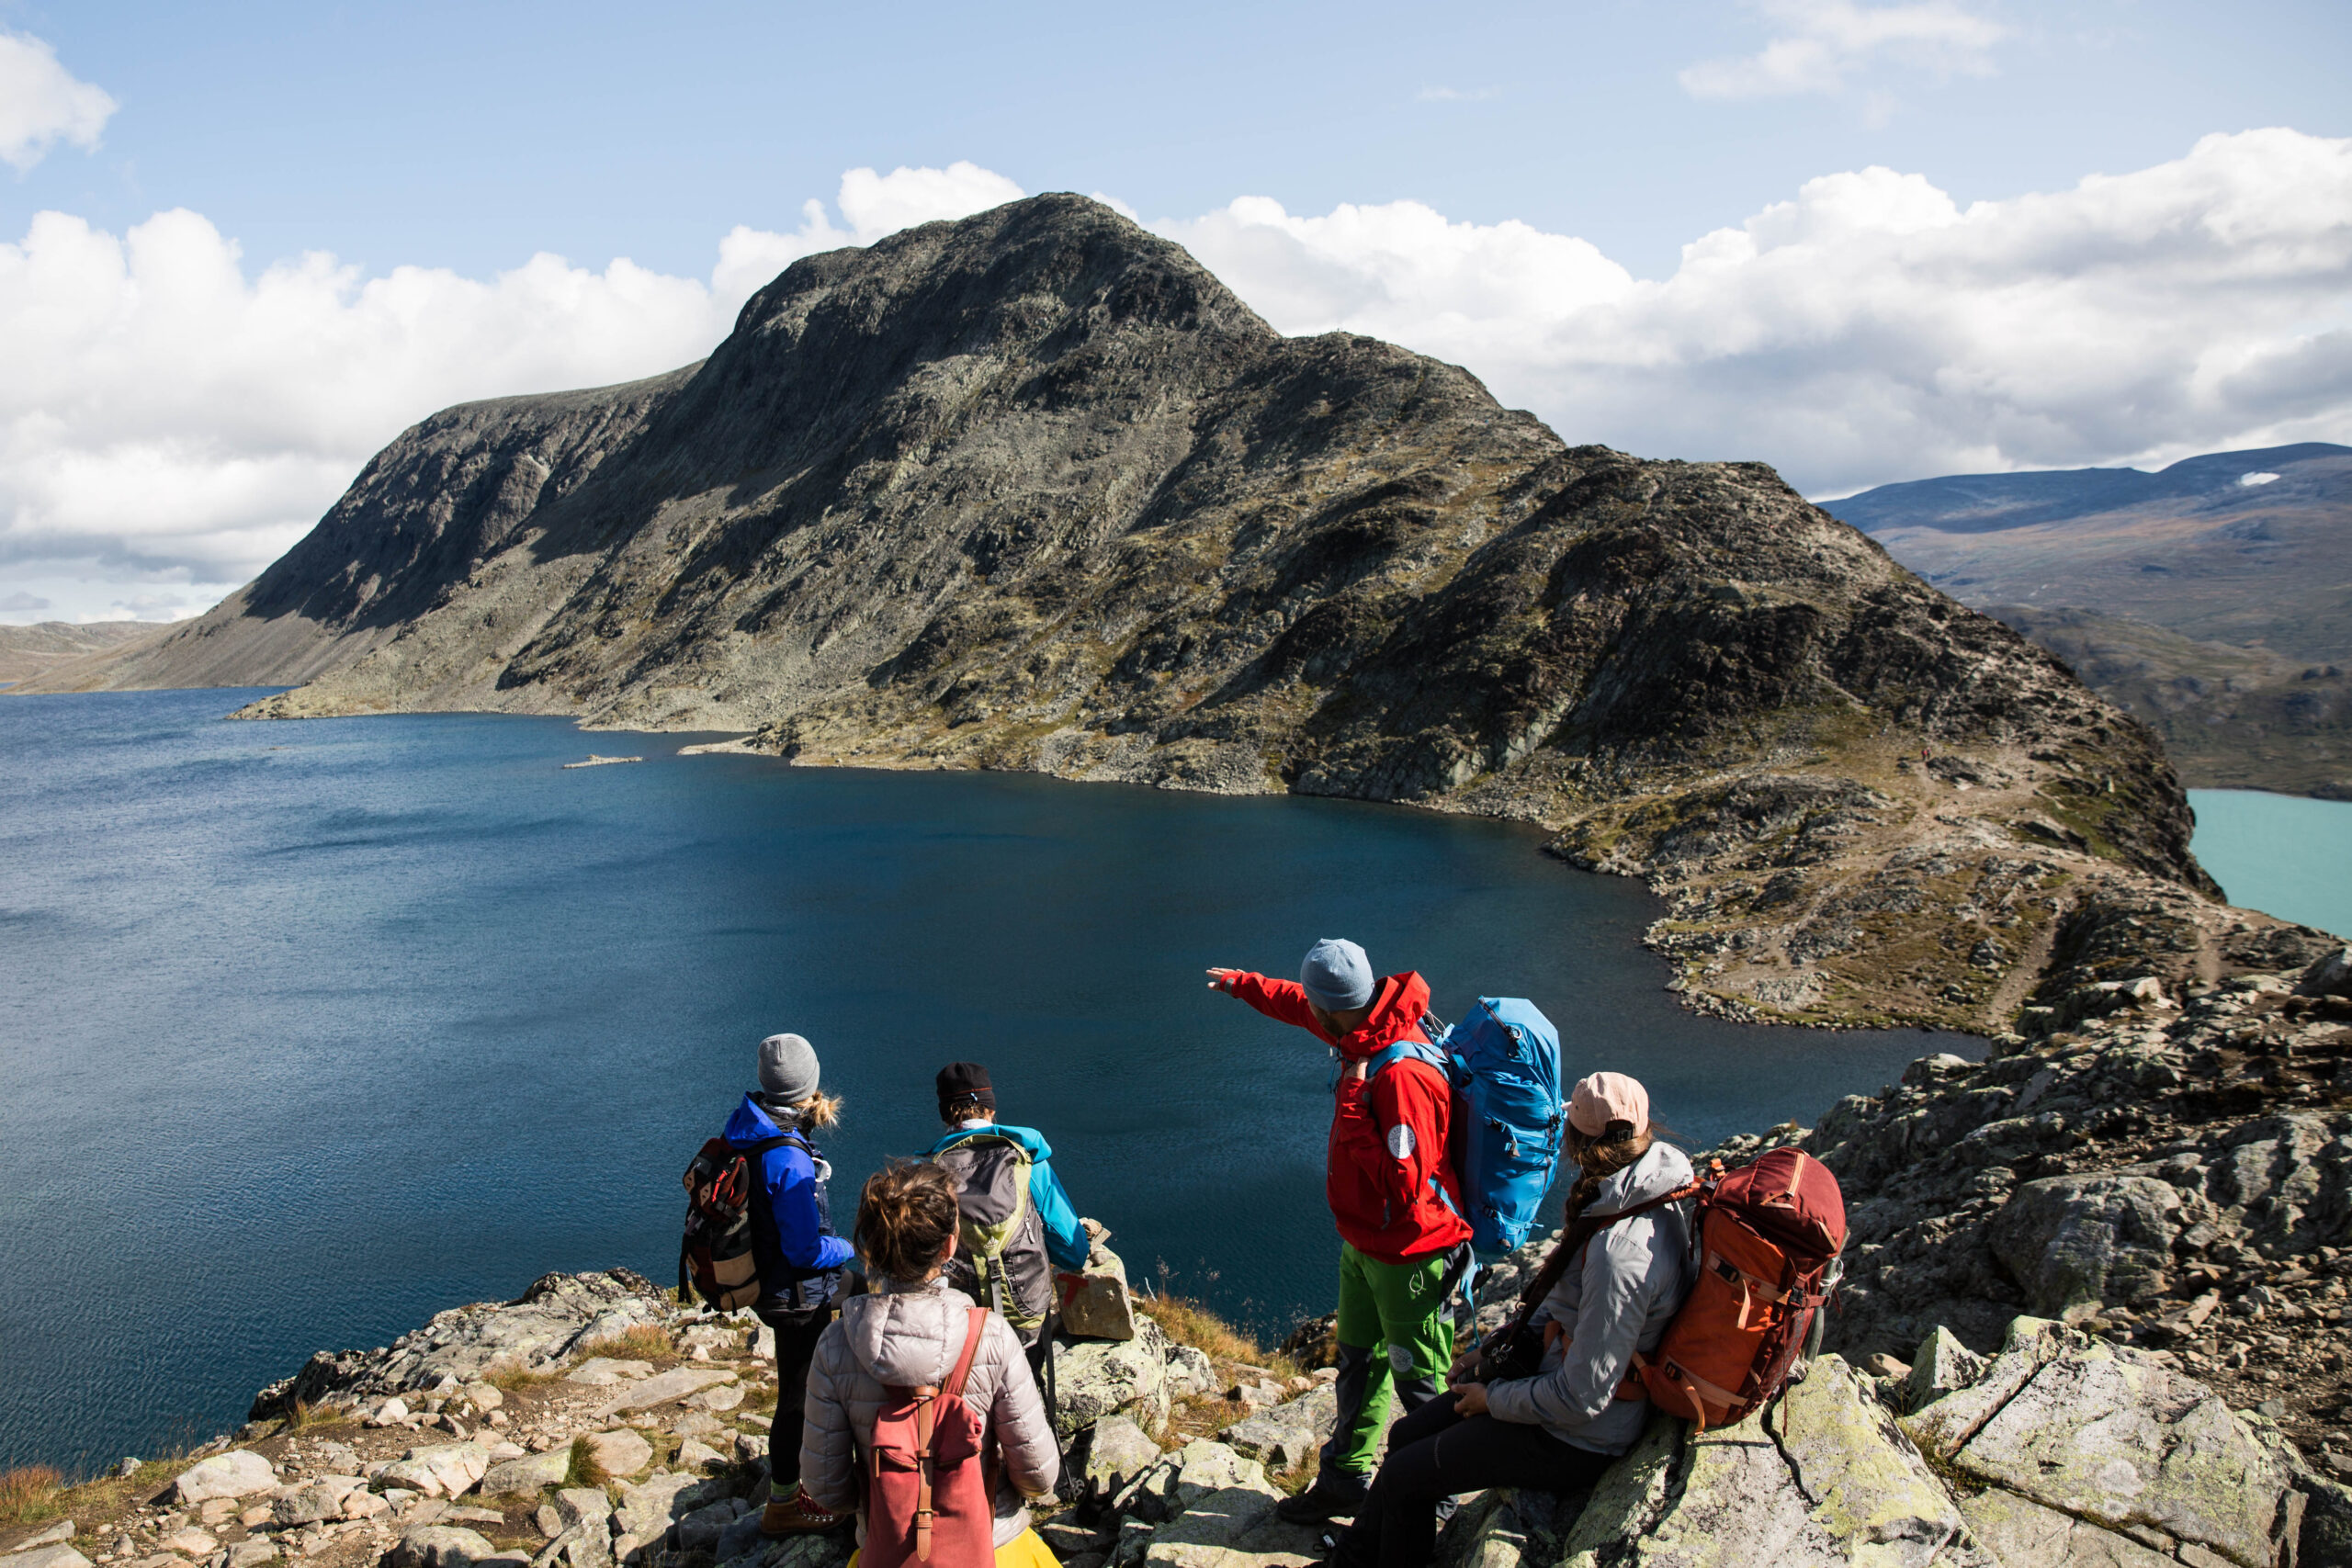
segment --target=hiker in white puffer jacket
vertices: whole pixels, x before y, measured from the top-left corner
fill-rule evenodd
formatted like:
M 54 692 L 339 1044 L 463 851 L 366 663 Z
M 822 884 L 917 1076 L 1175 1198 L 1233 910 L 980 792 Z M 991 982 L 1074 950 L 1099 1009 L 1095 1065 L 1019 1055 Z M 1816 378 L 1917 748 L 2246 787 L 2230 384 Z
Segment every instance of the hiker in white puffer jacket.
M 867 1264 L 870 1294 L 850 1297 L 817 1345 L 804 1407 L 801 1483 L 812 1499 L 831 1509 L 859 1508 L 863 1540 L 863 1465 L 879 1414 L 896 1399 L 889 1390 L 945 1384 L 962 1353 L 976 1303 L 946 1283 L 944 1267 L 955 1252 L 959 1213 L 954 1183 L 938 1166 L 899 1164 L 869 1178 L 861 1198 L 853 1240 Z M 988 1442 L 999 1454 L 994 1534 L 999 1566 L 1053 1559 L 1029 1528 L 1028 1504 L 1051 1495 L 1060 1464 L 1054 1433 L 1019 1339 L 1001 1317 L 989 1314 L 965 1383 L 964 1401 L 986 1419 Z

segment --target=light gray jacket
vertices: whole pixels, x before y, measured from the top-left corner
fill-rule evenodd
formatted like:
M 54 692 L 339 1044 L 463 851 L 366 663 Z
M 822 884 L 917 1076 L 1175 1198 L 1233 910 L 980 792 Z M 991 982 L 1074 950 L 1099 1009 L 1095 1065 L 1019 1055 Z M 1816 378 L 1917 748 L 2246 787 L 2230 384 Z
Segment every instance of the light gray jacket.
M 1535 1313 L 1534 1323 L 1558 1322 L 1562 1332 L 1534 1377 L 1489 1385 L 1488 1410 L 1499 1420 L 1537 1426 L 1570 1445 L 1606 1454 L 1623 1454 L 1640 1435 L 1651 1408 L 1646 1399 L 1621 1401 L 1614 1396 L 1636 1353 L 1655 1350 L 1691 1285 L 1690 1202 L 1685 1200 L 1607 1226 L 1587 1246 L 1581 1263 L 1572 1264 Z M 1636 1163 L 1605 1181 L 1587 1210 L 1597 1218 L 1658 1196 L 1690 1182 L 1692 1168 L 1682 1151 L 1658 1142 Z
M 829 1509 L 846 1510 L 863 1504 L 861 1461 L 892 1386 L 943 1385 L 962 1352 L 973 1301 L 941 1279 L 909 1285 L 876 1277 L 869 1280 L 876 1293 L 848 1298 L 840 1319 L 824 1329 L 814 1353 L 804 1406 L 802 1483 L 812 1499 Z M 963 1398 L 981 1416 L 1001 1456 L 994 1540 L 1001 1548 L 1031 1522 L 1024 1500 L 1051 1494 L 1058 1474 L 1058 1455 L 1051 1426 L 1019 1341 L 1004 1321 L 992 1314 L 984 1318 L 983 1337 L 969 1371 Z

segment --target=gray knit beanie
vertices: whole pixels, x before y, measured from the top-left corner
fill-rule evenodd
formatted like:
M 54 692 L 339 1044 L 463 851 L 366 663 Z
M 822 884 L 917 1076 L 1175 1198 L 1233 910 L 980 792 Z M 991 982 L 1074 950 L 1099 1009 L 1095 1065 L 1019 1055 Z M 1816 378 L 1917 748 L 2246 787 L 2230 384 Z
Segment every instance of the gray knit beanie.
M 1310 949 L 1302 966 L 1299 983 L 1311 999 L 1329 1011 L 1342 1011 L 1368 1005 L 1374 998 L 1374 976 L 1363 948 L 1348 939 L 1322 939 Z
M 796 1103 L 816 1093 L 820 1086 L 820 1064 L 812 1044 L 799 1034 L 787 1032 L 772 1035 L 762 1041 L 759 1047 L 759 1080 L 763 1094 L 785 1103 Z

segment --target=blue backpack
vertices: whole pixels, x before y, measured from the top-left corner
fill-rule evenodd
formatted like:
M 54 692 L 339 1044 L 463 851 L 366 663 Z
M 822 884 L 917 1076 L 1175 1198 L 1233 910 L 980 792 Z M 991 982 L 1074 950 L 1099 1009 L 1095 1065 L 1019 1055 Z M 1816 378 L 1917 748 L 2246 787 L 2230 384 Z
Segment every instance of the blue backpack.
M 1422 1027 L 1437 1043 L 1399 1042 L 1371 1058 L 1368 1070 L 1375 1074 L 1408 1055 L 1420 1059 L 1442 1071 L 1453 1089 L 1448 1155 L 1468 1211 L 1473 1246 L 1482 1258 L 1498 1258 L 1525 1243 L 1557 1170 L 1565 1117 L 1558 1031 L 1531 1000 L 1484 997 L 1467 1018 L 1448 1029 L 1430 1017 Z

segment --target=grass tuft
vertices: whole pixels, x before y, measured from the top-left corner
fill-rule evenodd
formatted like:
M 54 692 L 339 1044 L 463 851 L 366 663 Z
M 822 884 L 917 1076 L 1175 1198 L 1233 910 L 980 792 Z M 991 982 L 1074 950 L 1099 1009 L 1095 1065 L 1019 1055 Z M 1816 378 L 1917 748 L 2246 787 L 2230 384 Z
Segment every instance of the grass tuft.
M 57 1511 L 57 1499 L 63 1487 L 63 1475 L 57 1468 L 44 1465 L 30 1465 L 0 1472 L 0 1526 L 39 1522 Z
M 1253 1337 L 1227 1322 L 1195 1300 L 1164 1293 L 1136 1304 L 1137 1310 L 1151 1317 L 1172 1342 L 1202 1350 L 1215 1360 L 1234 1361 L 1267 1369 L 1284 1378 L 1300 1375 L 1300 1370 L 1284 1355 L 1271 1353 Z
M 588 1437 L 582 1436 L 574 1439 L 570 1451 L 570 1461 L 564 1483 L 569 1487 L 594 1489 L 604 1487 L 610 1478 L 596 1460 Z
M 521 1361 L 513 1361 L 499 1366 L 486 1373 L 482 1381 L 504 1393 L 514 1393 L 522 1389 L 536 1387 L 556 1381 L 561 1374 L 560 1370 L 553 1367 L 541 1371 L 533 1371 Z
M 618 1359 L 650 1359 L 673 1354 L 673 1347 L 667 1330 L 650 1324 L 636 1325 L 619 1334 L 602 1337 L 582 1347 L 584 1355 L 608 1357 Z

